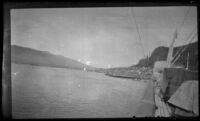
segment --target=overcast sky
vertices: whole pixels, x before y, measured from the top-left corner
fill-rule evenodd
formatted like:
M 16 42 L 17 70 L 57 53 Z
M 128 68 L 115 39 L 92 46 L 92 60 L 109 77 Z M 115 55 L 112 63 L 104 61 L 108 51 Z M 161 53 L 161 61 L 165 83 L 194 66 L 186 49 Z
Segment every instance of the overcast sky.
M 178 38 L 175 43 L 175 45 L 180 45 L 188 43 L 186 39 L 195 27 L 197 27 L 197 11 L 196 7 L 191 7 L 187 6 L 185 7 L 134 7 L 135 18 L 134 18 L 130 7 L 110 7 L 88 8 L 67 8 L 33 9 L 15 9 L 11 10 L 11 44 L 13 44 L 28 47 L 39 50 L 49 51 L 55 54 L 59 54 L 97 67 L 106 67 L 110 64 L 111 67 L 131 66 L 137 63 L 142 58 L 148 53 L 152 52 L 157 46 L 169 46 L 172 40 L 175 29 L 178 28 Z M 141 37 L 141 41 L 139 40 L 139 36 L 134 21 L 136 18 Z M 180 26 L 188 10 L 188 13 L 181 30 Z

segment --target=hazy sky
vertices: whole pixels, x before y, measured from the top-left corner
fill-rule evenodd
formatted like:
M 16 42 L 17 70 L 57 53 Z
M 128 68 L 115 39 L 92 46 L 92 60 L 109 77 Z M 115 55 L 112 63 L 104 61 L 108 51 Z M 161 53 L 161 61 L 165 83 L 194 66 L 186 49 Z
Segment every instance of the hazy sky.
M 11 10 L 11 44 L 13 44 L 33 48 L 39 50 L 49 51 L 55 54 L 59 54 L 97 67 L 105 67 L 112 66 L 110 67 L 130 66 L 136 64 L 140 59 L 144 57 L 143 48 L 144 48 L 146 54 L 152 52 L 155 47 L 160 46 L 169 46 L 172 40 L 174 32 L 177 27 L 179 28 L 188 9 L 189 11 L 181 31 L 178 28 L 178 38 L 175 43 L 175 45 L 181 45 L 187 43 L 186 39 L 195 27 L 197 27 L 197 11 L 196 7 L 191 7 L 188 6 L 184 7 L 134 7 L 135 17 L 133 18 L 130 7 L 113 7 L 79 8 L 60 8 L 38 9 L 15 9 Z M 139 39 L 134 20 L 136 18 L 139 30 L 141 34 L 141 42 Z

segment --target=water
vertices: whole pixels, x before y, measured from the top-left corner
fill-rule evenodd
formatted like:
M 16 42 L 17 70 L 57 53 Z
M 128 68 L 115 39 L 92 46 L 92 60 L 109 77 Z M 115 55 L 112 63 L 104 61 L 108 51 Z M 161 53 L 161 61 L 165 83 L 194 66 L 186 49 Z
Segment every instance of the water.
M 97 118 L 120 117 L 132 117 L 137 108 L 146 87 L 146 83 L 144 82 L 135 81 L 128 79 L 115 78 L 107 76 L 101 73 L 81 71 L 81 70 L 64 69 L 60 68 L 43 67 L 27 65 L 19 64 L 12 64 L 12 112 L 13 118 Z

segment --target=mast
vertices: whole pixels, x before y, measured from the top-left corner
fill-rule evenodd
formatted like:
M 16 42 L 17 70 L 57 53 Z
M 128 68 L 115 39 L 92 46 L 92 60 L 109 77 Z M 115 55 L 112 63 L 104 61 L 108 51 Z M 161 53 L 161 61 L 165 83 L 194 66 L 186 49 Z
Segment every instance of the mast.
M 173 51 L 173 45 L 175 41 L 176 38 L 177 40 L 177 31 L 178 27 L 177 26 L 174 36 L 173 41 L 169 49 L 167 60 L 168 66 L 169 67 L 175 63 L 173 62 L 172 62 L 174 58 L 172 57 Z M 178 32 L 180 32 L 184 24 L 185 21 L 188 14 L 190 10 L 190 7 L 189 7 L 186 13 L 185 14 L 185 15 L 179 29 L 180 29 L 180 31 Z M 177 53 L 178 54 L 179 51 L 177 51 L 176 55 L 175 53 L 175 58 Z
M 188 51 L 187 58 L 187 66 L 186 68 L 188 71 L 189 67 L 189 53 Z
M 177 38 L 177 28 L 176 31 L 175 31 L 173 39 L 171 44 L 169 48 L 167 59 L 167 64 L 169 68 L 172 64 L 171 63 L 173 56 L 172 58 L 173 51 L 173 47 L 174 43 Z

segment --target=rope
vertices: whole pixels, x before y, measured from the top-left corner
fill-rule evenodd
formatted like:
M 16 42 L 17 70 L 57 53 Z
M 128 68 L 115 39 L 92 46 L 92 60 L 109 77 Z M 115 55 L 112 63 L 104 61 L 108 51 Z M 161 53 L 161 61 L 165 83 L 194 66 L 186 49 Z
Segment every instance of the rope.
M 174 34 L 173 41 L 170 46 L 169 49 L 167 60 L 167 61 L 170 67 L 171 63 L 170 65 L 171 61 L 172 59 L 173 61 L 173 55 L 172 57 L 173 53 L 173 45 L 175 41 L 178 37 L 178 33 L 177 29 L 178 31 L 178 27 L 177 25 L 176 30 Z M 189 8 L 190 9 L 189 7 L 186 13 L 180 26 L 180 32 L 181 30 L 181 29 L 186 19 L 186 17 L 189 12 Z
M 143 53 L 145 57 L 145 55 L 144 46 L 143 46 L 141 37 L 139 29 L 135 15 L 133 8 L 131 7 L 132 16 L 134 19 L 134 21 L 136 25 L 136 29 L 138 33 L 140 42 L 141 42 L 141 45 L 143 49 Z
M 180 53 L 175 59 L 173 62 L 173 65 L 175 63 L 180 56 L 185 50 L 189 45 L 196 36 L 197 34 L 196 32 L 195 34 L 190 41 L 187 46 L 182 46 L 184 47 Z
M 187 45 L 187 46 L 184 47 L 183 45 L 184 48 L 180 53 L 175 59 L 172 63 L 172 65 L 177 61 L 180 56 L 186 49 L 192 41 L 193 39 L 194 41 L 194 39 L 197 35 L 197 33 L 194 34 L 194 35 Z
M 173 63 L 173 61 L 176 57 L 181 51 L 184 47 L 183 45 L 176 53 L 173 58 L 172 61 Z M 192 35 L 194 32 L 196 28 L 196 26 L 191 33 L 189 35 L 186 40 L 186 41 L 189 40 L 189 39 Z
M 192 8 L 190 7 L 189 7 L 186 13 L 185 14 L 185 15 L 181 24 L 180 25 L 180 29 L 179 34 L 181 31 L 185 21 L 190 9 Z M 177 26 L 177 28 L 178 28 L 178 27 Z
M 179 33 L 180 33 L 184 24 L 185 21 L 190 9 L 192 8 L 190 7 L 189 7 L 185 14 L 185 15 L 181 24 L 180 23 L 180 27 L 179 30 L 180 28 Z M 178 55 L 179 51 L 181 51 L 182 48 L 180 48 L 177 52 L 174 57 L 177 55 Z M 187 41 L 189 39 L 188 37 Z M 178 31 L 178 26 L 177 29 Z M 190 36 L 189 35 L 189 37 L 190 37 Z

